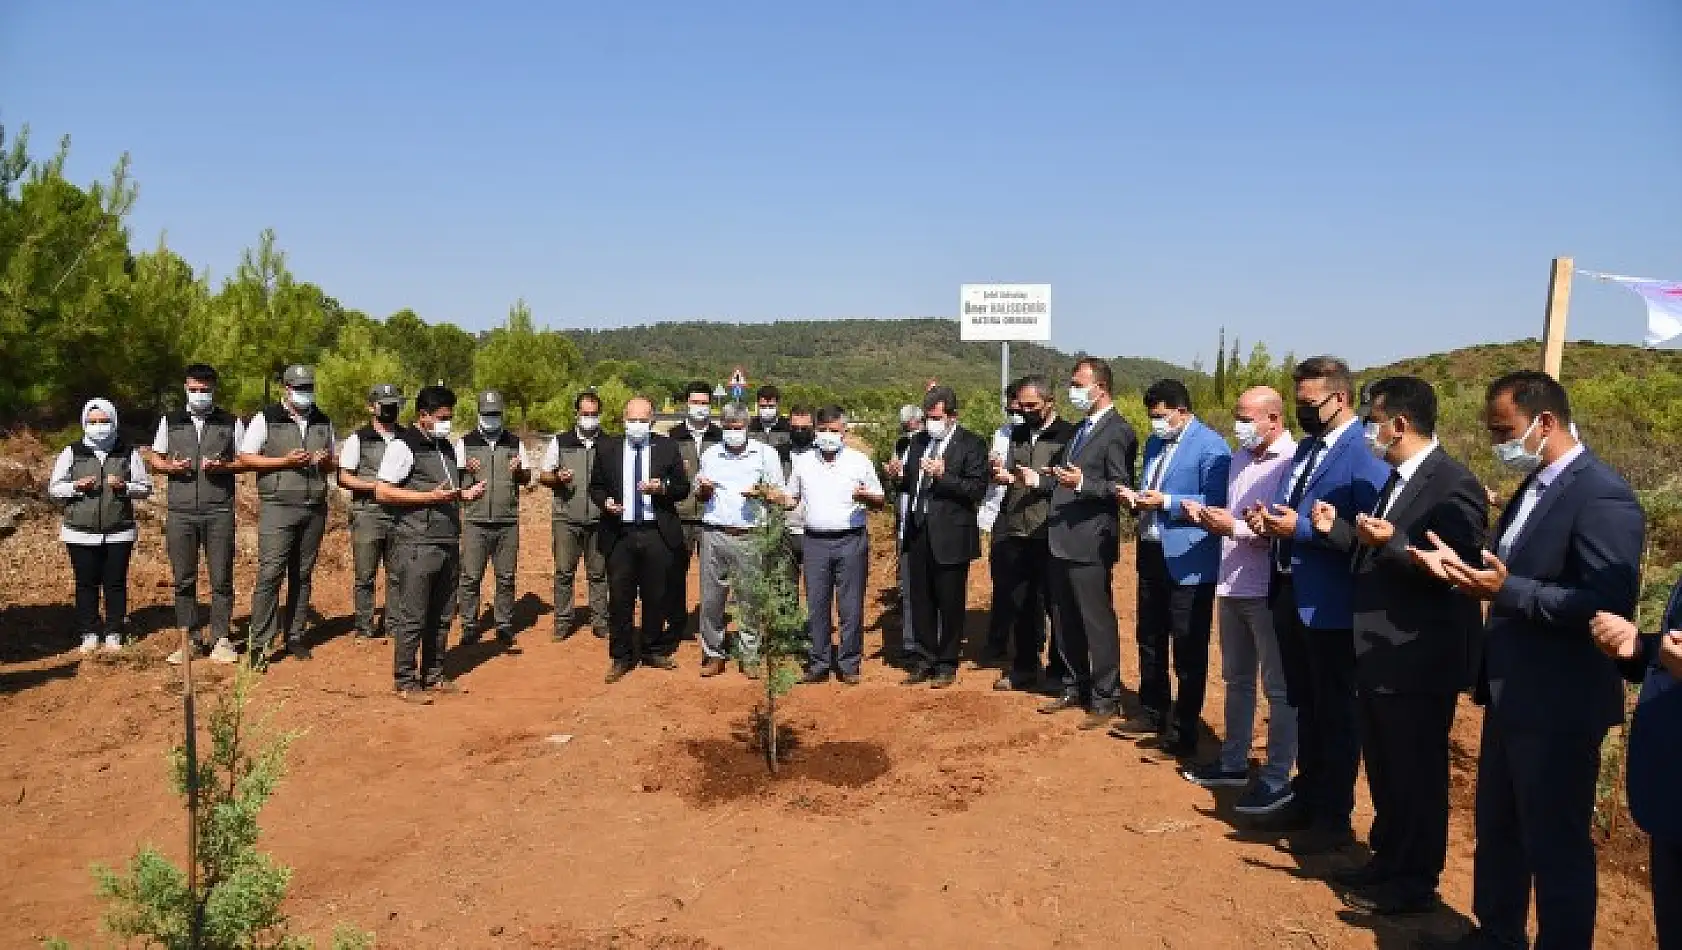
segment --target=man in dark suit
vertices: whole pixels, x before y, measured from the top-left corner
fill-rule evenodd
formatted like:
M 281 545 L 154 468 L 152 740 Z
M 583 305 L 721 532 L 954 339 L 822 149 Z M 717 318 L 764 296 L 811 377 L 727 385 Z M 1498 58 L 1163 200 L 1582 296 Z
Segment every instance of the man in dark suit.
M 1106 360 L 1084 357 L 1074 366 L 1069 385 L 1070 402 L 1084 417 L 1063 448 L 1044 471 L 1018 465 L 1017 473 L 1029 485 L 1051 496 L 1046 535 L 1051 559 L 1051 590 L 1054 636 L 1070 671 L 1070 685 L 1061 696 L 1040 708 L 1045 714 L 1083 706 L 1088 713 L 1080 729 L 1106 728 L 1121 708 L 1119 631 L 1111 590 L 1112 570 L 1120 554 L 1118 485 L 1132 485 L 1138 444 L 1133 428 L 1113 409 L 1113 375 Z
M 1274 538 L 1272 592 L 1275 624 L 1290 703 L 1298 709 L 1299 756 L 1293 808 L 1304 833 L 1293 838 L 1287 849 L 1297 855 L 1324 854 L 1353 844 L 1352 818 L 1360 759 L 1353 636 L 1351 555 L 1313 528 L 1310 515 L 1316 503 L 1325 502 L 1346 522 L 1371 511 L 1391 470 L 1368 451 L 1352 408 L 1353 380 L 1347 363 L 1334 357 L 1320 356 L 1303 361 L 1294 371 L 1296 419 L 1304 434 L 1288 477 L 1280 483 L 1281 496 L 1269 507 L 1257 506 L 1245 515 L 1252 532 Z
M 1682 811 L 1676 804 L 1682 785 L 1682 675 L 1682 580 L 1672 591 L 1656 634 L 1642 635 L 1631 621 L 1607 612 L 1598 613 L 1590 625 L 1598 645 L 1617 662 L 1626 678 L 1643 685 L 1631 723 L 1627 752 L 1627 792 L 1631 811 L 1638 825 L 1650 835 L 1650 872 L 1659 950 L 1682 950 Z
M 589 495 L 602 512 L 598 538 L 607 561 L 609 581 L 610 668 L 605 682 L 616 683 L 640 662 L 662 669 L 675 669 L 676 637 L 663 623 L 671 562 L 684 544 L 683 526 L 675 504 L 689 495 L 691 484 L 676 446 L 669 438 L 651 433 L 653 405 L 640 395 L 628 401 L 624 414 L 625 436 L 603 440 L 590 473 Z M 632 620 L 640 597 L 642 613 L 640 650 Z
M 1626 482 L 1571 435 L 1569 402 L 1564 387 L 1543 372 L 1517 372 L 1494 381 L 1486 393 L 1485 426 L 1501 463 L 1528 476 L 1498 522 L 1496 553 L 1483 552 L 1481 562 L 1467 562 L 1440 538 L 1413 550 L 1419 563 L 1475 598 L 1490 602 L 1477 696 L 1486 706 L 1478 769 L 1473 909 L 1480 927 L 1460 943 L 1470 947 L 1525 947 L 1530 897 L 1535 890 L 1539 948 L 1588 948 L 1593 942 L 1597 889 L 1592 819 L 1603 737 L 1623 716 L 1623 686 L 1614 662 L 1596 647 L 1589 626 L 1599 612 L 1631 617 L 1637 599 L 1645 527 L 1642 509 Z
M 1355 568 L 1353 625 L 1361 742 L 1375 815 L 1370 834 L 1372 861 L 1335 877 L 1348 890 L 1342 899 L 1355 910 L 1381 915 L 1421 912 L 1434 908 L 1448 841 L 1450 736 L 1458 693 L 1469 684 L 1468 645 L 1483 621 L 1477 602 L 1422 570 L 1407 554 L 1409 544 L 1424 545 L 1431 533 L 1468 559 L 1482 549 L 1487 527 L 1487 500 L 1478 478 L 1441 448 L 1435 436 L 1437 398 L 1430 384 L 1416 377 L 1389 377 L 1372 384 L 1364 436 L 1369 450 L 1393 468 L 1375 506 L 1348 522 L 1323 500 L 1312 508 L 1313 527 L 1337 548 L 1351 551 Z
M 904 681 L 907 686 L 928 682 L 935 689 L 953 685 L 961 653 L 969 566 L 981 554 L 976 512 L 988 485 L 988 448 L 981 438 L 958 425 L 958 399 L 951 387 L 935 386 L 924 395 L 924 429 L 914 437 L 904 465 L 904 479 L 911 486 L 900 550 L 908 560 L 908 581 L 921 661 Z

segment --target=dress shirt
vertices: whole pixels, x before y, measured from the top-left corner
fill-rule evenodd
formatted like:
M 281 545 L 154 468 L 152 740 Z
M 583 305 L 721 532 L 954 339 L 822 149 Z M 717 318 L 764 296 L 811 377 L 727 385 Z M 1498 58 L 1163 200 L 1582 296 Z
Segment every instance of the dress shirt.
M 65 447 L 56 459 L 49 481 L 49 496 L 55 500 L 67 502 L 80 495 L 70 477 L 74 456 L 71 448 Z M 106 533 L 86 532 L 60 524 L 60 541 L 75 545 L 96 545 L 137 541 L 138 527 Z M 152 495 L 153 485 L 143 459 L 137 450 L 131 450 L 130 467 L 130 479 L 125 486 L 125 494 L 134 501 Z M 94 453 L 103 465 L 109 453 L 94 448 Z
M 713 482 L 713 489 L 706 501 L 702 520 L 705 525 L 732 528 L 751 528 L 759 523 L 763 513 L 762 502 L 757 498 L 746 498 L 743 493 L 763 482 L 782 489 L 784 483 L 781 461 L 777 452 L 767 444 L 750 439 L 740 451 L 733 452 L 722 443 L 711 444 L 701 456 L 699 475 Z
M 796 456 L 789 485 L 789 493 L 805 503 L 805 528 L 828 532 L 863 528 L 866 523 L 866 506 L 853 498 L 853 491 L 862 485 L 872 495 L 881 495 L 883 490 L 870 457 L 855 449 L 845 447 L 832 459 L 826 459 L 819 450 Z
M 1148 490 L 1160 485 L 1179 447 L 1185 431 L 1185 427 L 1171 439 L 1164 440 L 1164 449 L 1156 455 L 1141 477 L 1141 489 Z M 1167 525 L 1174 500 L 1171 495 L 1163 495 L 1163 508 L 1145 512 L 1140 521 L 1141 536 L 1147 540 L 1160 542 L 1163 528 Z
M 652 435 L 639 446 L 628 438 L 624 440 L 622 464 L 622 480 L 625 497 L 617 500 L 623 507 L 621 518 L 622 523 L 634 523 L 636 510 L 635 499 L 631 497 L 639 481 L 635 474 L 637 455 L 640 449 L 642 462 L 641 467 L 641 481 L 649 481 L 653 442 Z M 657 519 L 652 495 L 644 493 L 642 497 L 642 523 L 652 523 Z
M 267 435 L 267 420 L 263 412 L 258 412 L 245 428 L 244 435 L 239 445 L 239 451 L 244 454 L 261 455 L 266 447 Z M 291 413 L 299 428 L 301 434 L 307 434 L 308 426 L 308 417 Z M 331 453 L 336 450 L 336 437 L 332 424 L 328 423 L 329 441 L 327 448 Z
M 1270 558 L 1271 538 L 1253 533 L 1242 518 L 1242 513 L 1256 504 L 1270 505 L 1278 495 L 1281 484 L 1290 475 L 1297 444 L 1289 431 L 1283 431 L 1259 453 L 1241 449 L 1235 453 L 1228 484 L 1229 510 L 1234 517 L 1233 535 L 1222 539 L 1222 553 L 1217 589 L 1217 596 L 1232 598 L 1262 598 L 1268 595 L 1271 569 Z
M 1374 516 L 1381 519 L 1386 518 L 1396 499 L 1415 475 L 1428 457 L 1440 447 L 1438 441 L 1434 436 L 1426 447 L 1399 465 L 1394 467 L 1395 485 L 1390 491 L 1388 497 L 1383 500 L 1383 507 L 1374 511 Z
M 929 448 L 920 461 L 925 461 L 942 458 L 956 428 L 955 421 L 950 423 L 946 434 L 939 440 L 930 439 Z M 926 499 L 923 494 L 928 487 L 929 477 L 919 465 L 912 502 L 917 508 L 910 513 L 917 513 L 918 508 L 926 511 Z
M 1553 463 L 1540 471 L 1533 479 L 1520 501 L 1520 507 L 1499 542 L 1497 556 L 1504 562 L 1510 559 L 1512 548 L 1541 497 L 1553 482 L 1585 449 L 1579 442 Z

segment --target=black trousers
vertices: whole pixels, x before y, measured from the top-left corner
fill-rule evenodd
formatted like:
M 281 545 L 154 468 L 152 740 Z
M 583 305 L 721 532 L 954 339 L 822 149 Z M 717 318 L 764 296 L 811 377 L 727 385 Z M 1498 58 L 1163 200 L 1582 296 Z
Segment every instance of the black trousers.
M 207 648 L 218 640 L 229 638 L 234 598 L 233 568 L 235 551 L 235 514 L 231 511 L 215 513 L 170 512 L 165 525 L 165 539 L 172 567 L 177 625 L 194 633 L 196 642 Z M 201 550 L 207 564 L 211 590 L 210 637 L 205 637 L 198 617 L 197 586 Z
M 119 542 L 99 544 L 66 544 L 72 565 L 74 581 L 76 633 L 83 635 L 99 633 L 100 627 L 100 598 L 103 591 L 105 627 L 106 633 L 115 633 L 126 619 L 127 593 L 126 587 L 128 570 L 134 542 Z
M 1119 630 L 1112 597 L 1113 561 L 1078 562 L 1060 559 L 1053 559 L 1051 573 L 1051 594 L 1057 647 L 1068 668 L 1066 683 L 1093 712 L 1114 713 L 1119 707 L 1121 698 Z
M 1367 778 L 1375 813 L 1369 839 L 1375 862 L 1399 886 L 1424 896 L 1436 890 L 1445 861 L 1449 827 L 1450 735 L 1458 696 L 1455 692 L 1387 693 L 1363 690 L 1359 700 L 1361 735 Z
M 1041 671 L 1041 655 L 1047 644 L 1047 622 L 1049 610 L 1049 546 L 1044 538 L 1007 537 L 995 536 L 991 549 L 990 564 L 993 592 L 988 645 L 1001 651 L 1008 645 L 1013 651 L 1012 678 L 1020 684 L 1031 684 L 1039 678 Z M 1053 648 L 1052 659 L 1054 670 L 1061 665 Z
M 1306 629 L 1297 610 L 1294 588 L 1288 577 L 1276 577 L 1272 588 L 1274 624 L 1286 680 L 1288 702 L 1297 709 L 1299 734 L 1298 772 L 1293 789 L 1313 827 L 1328 831 L 1350 831 L 1360 759 L 1354 651 L 1352 629 Z
M 937 674 L 955 674 L 962 654 L 969 561 L 951 566 L 937 562 L 932 549 L 929 532 L 919 519 L 907 527 L 906 541 L 913 621 L 924 665 Z
M 1663 841 L 1655 837 L 1651 841 L 1651 879 L 1659 950 L 1682 950 L 1682 841 Z
M 438 683 L 444 679 L 444 658 L 449 625 L 455 611 L 460 568 L 457 544 L 405 541 L 398 544 L 393 555 L 399 599 L 386 624 L 394 642 L 394 676 L 396 689 L 415 689 Z
M 686 635 L 691 615 L 690 604 L 687 598 L 687 579 L 699 547 L 704 530 L 701 521 L 683 523 L 684 545 L 680 550 L 670 551 L 668 572 L 670 577 L 665 587 L 665 600 L 662 615 L 667 637 L 674 645 Z
M 615 662 L 631 663 L 647 655 L 668 656 L 677 650 L 677 630 L 665 627 L 665 612 L 668 605 L 674 553 L 652 523 L 641 526 L 626 526 L 614 544 L 607 563 L 609 590 L 609 656 Z M 640 650 L 634 619 L 639 600 L 641 605 L 641 625 Z
M 1592 820 L 1605 729 L 1563 733 L 1511 728 L 1494 709 L 1486 712 L 1481 739 L 1475 809 L 1476 844 L 1474 865 L 1473 910 L 1481 930 L 1498 944 L 1524 947 L 1531 894 L 1534 889 L 1538 927 L 1535 950 L 1560 950 L 1592 946 L 1596 914 L 1597 872 Z
M 1206 693 L 1215 598 L 1214 584 L 1178 585 L 1171 579 L 1161 543 L 1141 540 L 1137 549 L 1138 575 L 1136 636 L 1141 668 L 1140 705 L 1172 720 L 1183 737 L 1197 737 Z M 1177 688 L 1171 688 L 1170 659 Z

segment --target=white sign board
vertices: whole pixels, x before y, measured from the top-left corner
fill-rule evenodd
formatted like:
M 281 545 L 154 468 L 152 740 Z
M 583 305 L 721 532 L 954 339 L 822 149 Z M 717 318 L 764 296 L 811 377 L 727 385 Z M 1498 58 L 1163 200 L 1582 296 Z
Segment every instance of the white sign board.
M 965 284 L 960 287 L 960 308 L 961 340 L 965 342 L 1051 342 L 1051 284 Z

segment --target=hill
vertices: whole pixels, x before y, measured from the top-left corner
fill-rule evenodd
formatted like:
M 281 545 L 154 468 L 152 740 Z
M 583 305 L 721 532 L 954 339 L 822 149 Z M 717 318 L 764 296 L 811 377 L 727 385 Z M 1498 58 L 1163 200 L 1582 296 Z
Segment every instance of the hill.
M 723 381 L 737 364 L 744 368 L 752 383 L 799 383 L 842 392 L 863 389 L 919 390 L 930 377 L 966 390 L 998 386 L 998 345 L 959 342 L 956 321 L 934 318 L 883 320 L 784 321 L 759 324 L 707 322 L 670 322 L 627 328 L 564 331 L 580 349 L 586 362 L 617 361 L 636 362 L 667 375 Z M 1040 372 L 1060 380 L 1077 356 L 1036 344 L 1017 343 L 1011 347 L 1013 375 Z M 1165 376 L 1184 376 L 1189 371 L 1160 360 L 1132 357 L 1111 358 L 1119 389 L 1139 388 Z
M 1538 366 L 1541 343 L 1534 338 L 1506 343 L 1484 344 L 1423 356 L 1407 358 L 1391 364 L 1362 371 L 1362 379 L 1374 379 L 1389 375 L 1416 375 L 1438 384 L 1483 384 L 1506 372 Z M 1646 378 L 1657 372 L 1682 373 L 1682 350 L 1658 350 L 1629 345 L 1585 341 L 1568 343 L 1564 350 L 1561 375 L 1568 385 L 1577 380 L 1622 376 Z

